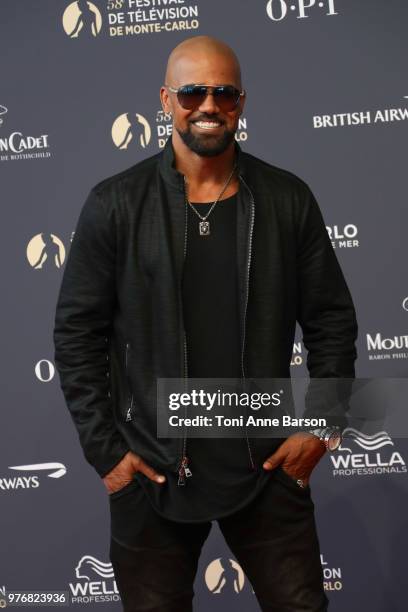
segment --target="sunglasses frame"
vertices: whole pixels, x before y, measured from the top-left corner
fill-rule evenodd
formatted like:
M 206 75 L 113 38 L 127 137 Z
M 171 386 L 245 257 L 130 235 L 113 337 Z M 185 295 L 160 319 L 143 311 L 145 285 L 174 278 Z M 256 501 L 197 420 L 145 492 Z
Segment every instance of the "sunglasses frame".
M 206 95 L 205 97 L 209 95 L 214 93 L 214 89 L 217 89 L 223 87 L 232 87 L 239 94 L 236 101 L 235 106 L 231 110 L 225 112 L 230 112 L 236 109 L 238 105 L 240 98 L 246 94 L 245 89 L 242 89 L 241 91 L 234 86 L 229 84 L 213 86 L 209 86 L 202 84 L 189 83 L 176 88 L 172 87 L 168 85 L 165 85 L 169 90 L 177 95 L 178 103 L 179 101 L 180 106 L 186 110 L 194 110 L 186 108 L 181 104 L 179 99 L 178 94 L 183 88 L 188 87 L 206 87 Z

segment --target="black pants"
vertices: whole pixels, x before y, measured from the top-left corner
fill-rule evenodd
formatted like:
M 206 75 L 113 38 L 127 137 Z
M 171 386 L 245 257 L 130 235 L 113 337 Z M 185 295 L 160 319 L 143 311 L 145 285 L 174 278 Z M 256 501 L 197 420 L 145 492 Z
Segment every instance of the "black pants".
M 271 473 L 270 480 L 256 498 L 241 510 L 217 521 L 227 543 L 251 584 L 263 612 L 327 612 L 328 601 L 324 591 L 319 545 L 314 516 L 314 507 L 309 486 L 302 490 L 289 475 L 278 468 Z M 201 549 L 211 529 L 211 522 L 195 523 L 178 523 L 162 518 L 154 510 L 136 481 L 110 496 L 111 524 L 110 558 L 125 612 L 192 612 L 193 586 Z M 232 572 L 231 568 L 224 568 L 225 572 Z

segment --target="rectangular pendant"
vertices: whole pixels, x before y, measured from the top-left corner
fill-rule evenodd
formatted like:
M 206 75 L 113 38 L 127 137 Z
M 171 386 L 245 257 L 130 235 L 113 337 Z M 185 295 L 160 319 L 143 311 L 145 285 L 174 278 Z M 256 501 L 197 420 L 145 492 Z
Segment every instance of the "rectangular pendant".
M 210 234 L 210 225 L 208 221 L 200 221 L 199 224 L 199 232 L 201 236 L 206 236 Z

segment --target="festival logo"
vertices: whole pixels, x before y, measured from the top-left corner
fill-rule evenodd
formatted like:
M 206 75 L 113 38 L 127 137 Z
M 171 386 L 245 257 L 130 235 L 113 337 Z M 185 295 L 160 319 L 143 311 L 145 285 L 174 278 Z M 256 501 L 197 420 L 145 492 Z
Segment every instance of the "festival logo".
M 51 267 L 61 268 L 65 259 L 65 248 L 61 240 L 54 234 L 44 232 L 34 236 L 29 242 L 27 246 L 26 253 L 27 258 L 33 269 L 49 269 Z
M 110 37 L 122 37 L 139 35 L 158 34 L 158 33 L 197 30 L 199 26 L 199 16 L 198 5 L 190 0 L 107 0 L 103 3 L 99 2 L 99 9 L 96 3 L 88 0 L 77 0 L 68 4 L 62 16 L 62 26 L 65 33 L 70 39 L 85 38 L 93 39 L 99 35 L 106 35 Z M 102 23 L 106 24 L 102 31 Z
M 75 38 L 87 36 L 96 37 L 101 30 L 102 24 L 102 19 L 100 11 L 95 4 L 87 0 L 78 0 L 69 4 L 64 11 L 62 19 L 62 23 L 65 33 L 71 38 Z
M 244 573 L 240 565 L 233 559 L 226 557 L 219 557 L 211 562 L 207 567 L 205 573 L 205 582 L 210 592 L 216 595 L 223 594 L 239 594 L 244 587 L 245 577 Z
M 131 143 L 135 143 L 145 149 L 151 140 L 151 129 L 148 120 L 142 115 L 138 113 L 124 113 L 117 117 L 112 126 L 111 133 L 112 139 L 117 148 L 125 151 Z

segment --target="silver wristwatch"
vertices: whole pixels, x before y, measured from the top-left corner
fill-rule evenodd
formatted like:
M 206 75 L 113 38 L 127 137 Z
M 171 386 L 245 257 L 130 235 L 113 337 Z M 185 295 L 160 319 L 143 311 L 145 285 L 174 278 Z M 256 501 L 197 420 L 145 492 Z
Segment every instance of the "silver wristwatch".
M 342 437 L 341 432 L 339 427 L 326 427 L 322 428 L 318 428 L 308 431 L 323 441 L 328 451 L 332 452 L 338 449 L 342 441 Z

